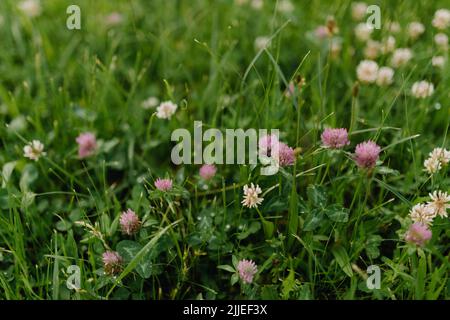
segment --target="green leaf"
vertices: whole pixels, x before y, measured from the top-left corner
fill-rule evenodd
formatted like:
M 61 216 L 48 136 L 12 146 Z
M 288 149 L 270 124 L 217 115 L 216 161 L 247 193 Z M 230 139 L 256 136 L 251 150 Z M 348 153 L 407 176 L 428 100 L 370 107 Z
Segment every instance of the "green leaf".
M 439 269 L 435 269 L 432 275 L 431 283 L 429 284 L 428 289 L 426 295 L 426 299 L 429 300 L 434 300 L 438 299 L 441 292 L 443 290 L 447 283 L 447 276 L 444 277 L 446 274 L 447 267 L 444 263 Z M 439 284 L 441 285 L 437 288 L 435 287 Z
M 332 248 L 332 252 L 336 260 L 336 261 L 341 268 L 349 277 L 353 277 L 353 271 L 350 264 L 350 260 L 346 251 L 343 246 L 336 246 Z
M 33 164 L 29 163 L 30 164 L 25 165 L 24 169 L 23 169 L 21 178 L 19 184 L 21 191 L 29 191 L 32 183 L 37 180 L 38 176 L 38 172 L 36 168 Z
M 322 211 L 318 210 L 313 210 L 305 221 L 303 229 L 305 231 L 312 231 L 316 229 L 322 223 L 324 219 L 324 215 Z
M 274 233 L 275 227 L 274 223 L 270 222 L 265 219 L 263 221 L 262 219 L 263 227 L 266 239 L 272 239 Z
M 261 223 L 257 221 L 253 221 L 248 228 L 246 226 L 243 231 L 237 234 L 237 239 L 242 240 L 246 238 L 250 235 L 256 233 L 261 227 Z
M 367 254 L 369 258 L 374 259 L 378 257 L 379 257 L 380 253 L 379 247 L 383 239 L 381 236 L 377 235 L 370 235 L 367 240 L 365 244 L 365 249 Z
M 32 192 L 27 191 L 22 193 L 21 206 L 22 209 L 25 209 L 31 205 L 34 201 L 36 194 Z
M 261 299 L 264 300 L 277 300 L 279 299 L 277 290 L 277 286 L 273 285 L 266 285 L 261 288 Z
M 288 232 L 287 236 L 288 242 L 288 246 L 289 248 L 292 244 L 294 239 L 293 235 L 297 235 L 299 217 L 298 219 L 298 195 L 297 195 L 295 183 L 294 183 L 292 187 L 289 203 L 288 222 Z
M 266 214 L 272 212 L 279 212 L 284 211 L 288 209 L 288 200 L 283 196 L 279 196 L 277 195 L 267 200 L 267 202 L 263 202 L 264 206 L 262 211 Z
M 2 188 L 5 188 L 15 167 L 17 163 L 17 161 L 13 161 L 4 164 L 2 170 Z
M 122 257 L 126 263 L 131 262 L 139 253 L 143 248 L 143 246 L 136 242 L 128 240 L 125 240 L 118 243 L 116 249 Z M 136 272 L 143 278 L 147 278 L 151 276 L 154 270 L 152 263 L 153 255 L 151 251 L 145 253 L 143 257 L 136 266 Z
M 293 291 L 296 285 L 295 279 L 295 275 L 293 269 L 290 269 L 288 276 L 288 277 L 285 278 L 282 283 L 282 298 L 286 300 L 289 299 L 290 293 L 292 291 Z
M 132 261 L 135 256 L 142 250 L 142 245 L 136 242 L 129 240 L 123 240 L 117 244 L 116 249 L 122 257 L 127 262 Z
M 72 225 L 72 223 L 66 220 L 61 220 L 57 222 L 55 226 L 58 231 L 66 231 L 70 229 Z
M 425 279 L 427 270 L 426 259 L 424 254 L 421 254 L 419 261 L 419 263 L 417 269 L 416 279 L 415 292 L 415 299 L 418 300 L 422 300 L 424 295 L 425 287 Z
M 314 185 L 309 185 L 307 189 L 307 191 L 308 199 L 311 205 L 315 207 L 325 207 L 327 202 L 327 196 L 325 190 L 322 186 Z
M 21 194 L 16 190 L 14 191 L 10 194 L 7 189 L 0 189 L 0 208 L 3 209 L 9 209 L 16 208 L 20 206 L 20 204 L 18 200 L 21 199 Z
M 386 175 L 395 175 L 395 176 L 399 175 L 399 171 L 392 169 L 388 167 L 383 166 L 379 166 L 377 169 L 377 171 L 379 174 Z
M 235 273 L 236 271 L 232 266 L 228 265 L 220 265 L 216 267 L 219 269 L 224 270 L 230 272 Z
M 163 229 L 156 233 L 154 237 L 142 248 L 128 264 L 122 272 L 117 278 L 113 285 L 108 292 L 106 296 L 107 298 L 111 294 L 114 289 L 126 275 L 128 275 L 137 265 L 145 256 L 149 250 L 153 248 L 157 243 L 160 238 L 170 229 L 176 225 L 182 220 L 180 219 L 167 226 Z
M 343 223 L 348 222 L 349 216 L 348 210 L 345 208 L 339 205 L 335 204 L 330 206 L 325 209 L 325 212 L 329 219 L 335 222 L 339 222 Z
M 240 172 L 239 171 L 240 182 L 243 183 L 248 181 L 248 174 L 249 176 L 248 170 L 248 166 L 244 165 L 242 165 L 238 167 Z
M 238 258 L 234 255 L 232 255 L 232 264 L 235 269 L 237 268 L 239 262 Z
M 237 283 L 239 281 L 239 277 L 237 273 L 234 273 L 231 277 L 231 285 L 233 285 Z
M 98 144 L 100 144 L 99 149 L 102 152 L 109 153 L 115 146 L 119 144 L 120 140 L 117 138 L 113 138 L 113 139 L 106 141 L 102 141 Z

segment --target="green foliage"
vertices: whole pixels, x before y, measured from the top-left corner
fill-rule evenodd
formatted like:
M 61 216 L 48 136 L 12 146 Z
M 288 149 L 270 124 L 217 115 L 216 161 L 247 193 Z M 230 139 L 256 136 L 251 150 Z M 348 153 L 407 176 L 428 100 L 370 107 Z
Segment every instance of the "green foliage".
M 435 10 L 448 7 L 448 1 L 380 1 L 382 28 L 371 33 L 371 39 L 382 43 L 389 36 L 395 37 L 397 48 L 410 48 L 414 54 L 409 64 L 395 69 L 393 84 L 384 87 L 357 81 L 357 64 L 366 58 L 366 43 L 355 38 L 356 21 L 351 18 L 351 1 L 291 1 L 295 8 L 291 12 L 276 9 L 283 1 L 265 1 L 259 12 L 249 4 L 239 5 L 233 1 L 185 1 L 159 0 L 107 1 L 78 0 L 82 17 L 82 30 L 66 29 L 66 1 L 41 1 L 41 15 L 30 17 L 19 9 L 17 0 L 1 0 L 0 5 L 0 175 L 0 299 L 431 299 L 450 299 L 450 219 L 436 216 L 431 229 L 434 237 L 422 248 L 403 241 L 412 221 L 408 213 L 413 205 L 429 201 L 428 192 L 450 190 L 449 164 L 431 176 L 424 169 L 423 163 L 434 147 L 449 148 L 450 100 L 450 66 L 448 52 L 437 47 L 433 39 L 438 30 L 431 25 Z M 198 164 L 173 165 L 171 132 L 182 127 L 193 133 L 193 121 L 202 121 L 204 129 L 280 129 L 280 140 L 295 149 L 296 165 L 283 167 L 273 176 L 262 176 L 259 165 L 217 165 L 217 174 L 209 181 L 200 177 Z M 354 165 L 353 154 L 356 144 L 371 139 L 383 148 L 374 170 L 361 170 Z M 341 150 L 324 149 L 319 137 L 325 127 L 349 128 L 350 144 Z M 93 132 L 98 139 L 95 154 L 80 160 L 75 138 L 82 132 Z M 171 119 L 158 119 L 155 107 L 144 107 L 149 96 L 179 105 Z M 264 200 L 256 209 L 242 206 L 244 184 L 259 184 Z M 130 235 L 122 231 L 119 216 L 130 208 L 140 217 L 139 231 Z M 124 261 L 116 275 L 106 274 L 102 255 L 107 251 L 117 251 Z M 254 260 L 258 269 L 251 284 L 241 281 L 237 267 L 240 259 Z M 433 96 L 416 100 L 411 92 L 412 83 L 425 79 L 435 84 Z M 340 30 L 331 38 L 319 40 L 313 32 L 333 15 Z M 46 152 L 37 162 L 25 157 L 23 147 L 34 139 L 43 142 Z M 367 268 L 372 264 L 381 268 L 381 288 L 372 290 L 366 286 Z M 70 266 L 81 268 L 81 289 L 73 290 L 66 287 Z M 415 40 L 408 35 L 408 24 L 414 20 L 423 23 L 426 31 Z M 154 188 L 156 178 L 172 178 L 174 187 L 166 192 Z M 375 59 L 380 67 L 391 65 L 392 53 L 380 53 Z M 432 58 L 438 54 L 446 59 L 443 69 L 432 66 Z M 258 37 L 268 37 L 270 44 L 266 48 L 256 47 Z M 389 30 L 389 20 L 401 24 L 399 33 Z M 294 91 L 286 90 L 291 82 Z

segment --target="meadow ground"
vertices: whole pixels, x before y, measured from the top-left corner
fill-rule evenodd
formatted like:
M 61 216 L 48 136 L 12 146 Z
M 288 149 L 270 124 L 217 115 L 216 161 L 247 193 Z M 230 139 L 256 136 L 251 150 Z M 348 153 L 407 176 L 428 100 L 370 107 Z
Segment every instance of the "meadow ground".
M 450 299 L 450 180 L 449 173 L 450 69 L 447 38 L 450 33 L 450 5 L 448 1 L 371 1 L 380 8 L 380 28 L 369 28 L 366 4 L 347 1 L 170 0 L 74 1 L 80 8 L 81 29 L 68 30 L 66 9 L 71 3 L 61 0 L 0 1 L 0 184 L 0 299 Z M 170 135 L 178 128 L 194 132 L 194 121 L 201 121 L 204 129 L 279 129 L 279 137 L 259 137 L 258 164 L 174 164 L 172 154 L 175 144 Z M 269 162 L 279 170 L 274 175 L 261 175 L 261 168 Z

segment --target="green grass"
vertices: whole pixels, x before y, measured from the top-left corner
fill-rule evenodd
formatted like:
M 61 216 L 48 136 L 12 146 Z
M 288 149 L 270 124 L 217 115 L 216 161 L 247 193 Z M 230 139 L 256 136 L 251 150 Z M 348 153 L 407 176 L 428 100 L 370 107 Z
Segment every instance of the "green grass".
M 448 165 L 431 177 L 423 169 L 423 162 L 434 147 L 449 147 L 450 101 L 450 63 L 441 70 L 430 65 L 432 56 L 441 54 L 432 39 L 437 32 L 431 24 L 435 10 L 445 7 L 446 1 L 407 2 L 373 1 L 381 7 L 382 30 L 375 30 L 372 37 L 379 40 L 389 35 L 387 20 L 398 21 L 404 29 L 395 35 L 397 46 L 412 48 L 415 57 L 404 67 L 395 69 L 395 83 L 385 88 L 357 83 L 356 67 L 363 58 L 364 43 L 355 40 L 350 1 L 293 1 L 296 10 L 287 14 L 275 10 L 275 1 L 267 1 L 260 11 L 228 1 L 131 0 L 127 1 L 77 1 L 81 9 L 82 30 L 67 30 L 66 25 L 68 1 L 42 1 L 42 15 L 30 19 L 17 9 L 17 1 L 1 0 L 0 51 L 0 165 L 2 169 L 0 195 L 0 299 L 413 299 L 450 299 L 450 220 L 436 217 L 432 227 L 433 237 L 424 248 L 416 248 L 403 240 L 411 221 L 408 212 L 414 204 L 426 201 L 433 190 L 450 191 Z M 249 165 L 218 165 L 218 173 L 209 184 L 199 178 L 197 165 L 174 166 L 171 161 L 171 131 L 181 127 L 193 132 L 193 121 L 202 121 L 206 128 L 280 129 L 280 139 L 299 151 L 295 166 L 283 168 L 276 176 L 263 176 Z M 371 174 L 357 169 L 350 155 L 357 143 L 373 138 L 383 148 L 378 165 Z M 337 58 L 330 55 L 328 41 L 318 42 L 312 31 L 330 15 L 337 20 L 342 48 Z M 320 134 L 325 127 L 349 127 L 351 144 L 344 153 L 321 149 Z M 179 108 L 171 120 L 162 120 L 140 106 L 150 95 L 177 103 Z M 101 255 L 106 249 L 129 251 L 122 272 L 115 277 L 104 275 Z M 99 143 L 97 154 L 84 160 L 78 159 L 76 137 L 87 130 L 95 133 Z M 120 212 L 132 207 L 143 223 L 139 233 L 131 237 L 121 234 L 119 223 Z M 265 194 L 258 211 L 242 207 L 242 185 L 257 182 Z M 252 285 L 241 284 L 234 270 L 240 259 L 253 259 L 259 270 Z M 36 162 L 23 157 L 23 146 L 34 138 L 43 142 L 47 154 Z M 430 98 L 418 99 L 411 96 L 411 84 L 424 79 L 433 83 L 436 89 Z M 366 286 L 366 268 L 372 264 L 381 268 L 381 289 L 369 290 Z M 68 266 L 77 264 L 81 271 L 81 290 L 67 290 Z M 154 179 L 165 176 L 172 178 L 176 187 L 166 195 L 153 190 Z M 418 20 L 427 27 L 416 42 L 407 37 L 406 24 Z M 306 82 L 292 99 L 283 95 L 287 84 L 302 77 Z M 256 51 L 253 43 L 258 36 L 273 37 L 269 49 Z M 123 23 L 107 27 L 105 17 L 113 11 L 122 13 Z M 375 59 L 380 66 L 389 65 L 390 54 Z

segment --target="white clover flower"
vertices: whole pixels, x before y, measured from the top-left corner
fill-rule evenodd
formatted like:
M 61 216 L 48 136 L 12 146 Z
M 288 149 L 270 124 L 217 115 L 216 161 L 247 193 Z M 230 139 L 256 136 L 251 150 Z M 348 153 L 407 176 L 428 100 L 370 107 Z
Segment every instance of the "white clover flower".
M 392 84 L 393 81 L 394 71 L 392 68 L 388 67 L 381 67 L 378 72 L 378 73 L 376 81 L 377 85 L 382 86 L 386 86 Z
M 409 213 L 411 218 L 414 222 L 418 222 L 424 224 L 431 225 L 436 215 L 434 213 L 434 209 L 431 207 L 425 204 L 418 204 L 414 206 L 413 206 Z
M 408 32 L 409 36 L 413 39 L 417 39 L 420 35 L 424 33 L 425 29 L 424 25 L 422 23 L 415 21 L 413 22 L 411 22 L 408 26 Z
M 159 103 L 159 99 L 157 97 L 151 96 L 144 100 L 141 105 L 143 109 L 150 109 L 156 107 Z
M 443 30 L 450 26 L 450 10 L 446 9 L 440 9 L 436 11 L 434 17 L 432 21 L 432 25 L 438 29 Z
M 397 68 L 406 65 L 412 57 L 413 56 L 412 51 L 408 48 L 399 48 L 394 51 L 391 61 L 391 65 L 395 68 Z
M 44 151 L 44 145 L 38 140 L 33 140 L 32 142 L 27 145 L 23 147 L 24 157 L 25 157 L 35 161 L 39 160 L 40 156 L 45 156 L 46 154 Z
M 424 81 L 419 81 L 414 83 L 411 89 L 411 91 L 412 95 L 416 98 L 423 98 L 421 99 L 428 97 L 432 95 L 434 91 L 434 86 L 432 83 L 422 80 Z
M 280 2 L 279 0 L 278 6 L 277 8 L 279 12 L 286 13 L 284 14 L 290 13 L 294 11 L 295 7 L 293 4 L 290 0 L 281 0 Z
M 447 50 L 448 46 L 448 37 L 446 34 L 442 33 L 439 33 L 434 36 L 434 40 L 436 44 L 439 48 L 443 50 Z
M 431 201 L 428 202 L 428 206 L 433 210 L 435 216 L 438 215 L 441 217 L 448 217 L 447 209 L 449 209 L 450 207 L 450 195 L 447 194 L 447 192 L 439 191 L 433 191 L 435 192 L 429 194 Z
M 251 7 L 256 10 L 260 10 L 262 9 L 264 4 L 263 0 L 252 0 L 251 3 Z
M 372 29 L 367 23 L 359 23 L 355 28 L 355 30 L 354 30 L 356 38 L 361 41 L 365 41 L 369 40 L 371 35 L 373 31 L 373 27 Z
M 378 72 L 378 66 L 376 62 L 369 60 L 364 60 L 359 63 L 359 64 L 356 71 L 357 72 L 357 76 L 360 81 L 364 83 L 372 83 L 376 81 L 377 80 Z
M 433 151 L 429 153 L 429 158 L 428 158 L 424 161 L 424 165 L 425 169 L 429 174 L 433 174 L 439 171 L 442 167 L 442 165 L 447 165 L 450 161 L 450 151 L 447 150 L 443 148 L 438 147 L 438 148 L 433 149 Z
M 260 36 L 256 38 L 254 43 L 255 49 L 259 51 L 260 50 L 267 48 L 269 45 L 270 47 L 270 37 L 266 36 Z
M 433 57 L 432 58 L 432 65 L 435 67 L 439 68 L 443 68 L 445 64 L 445 60 L 444 56 L 435 56 Z
M 245 206 L 249 208 L 258 207 L 259 203 L 260 205 L 264 199 L 264 198 L 258 196 L 262 193 L 262 192 L 261 188 L 257 185 L 256 184 L 256 188 L 252 182 L 251 186 L 245 185 L 243 188 L 244 194 L 244 198 L 241 203 Z
M 392 36 L 388 36 L 388 38 L 384 40 L 382 44 L 380 49 L 382 54 L 386 54 L 395 50 L 396 41 L 394 37 Z
M 42 10 L 41 9 L 40 1 L 38 0 L 23 0 L 18 4 L 18 8 L 27 16 L 32 18 L 40 15 Z
M 370 59 L 374 59 L 378 57 L 381 47 L 381 46 L 380 42 L 373 40 L 371 40 L 369 39 L 366 44 L 366 46 L 364 50 L 364 54 L 366 58 Z
M 391 33 L 399 33 L 401 31 L 401 27 L 399 23 L 395 21 L 391 21 L 387 23 L 388 29 Z
M 441 169 L 441 163 L 438 159 L 431 157 L 429 158 L 428 158 L 424 161 L 424 165 L 425 169 L 429 174 L 433 174 L 437 172 Z
M 166 102 L 162 102 L 157 108 L 157 112 L 156 116 L 161 119 L 170 119 L 176 111 L 177 109 L 177 105 L 170 101 L 164 101 Z
M 342 43 L 341 39 L 333 38 L 330 43 L 330 52 L 332 57 L 334 58 L 338 57 L 342 49 Z
M 365 16 L 367 12 L 366 13 L 367 7 L 368 7 L 366 3 L 362 2 L 355 2 L 353 3 L 352 4 L 352 16 L 353 20 L 357 21 L 361 21 Z
M 438 147 L 434 149 L 433 150 L 429 155 L 430 157 L 438 159 L 441 163 L 445 165 L 449 163 L 450 161 L 450 151 L 447 150 L 443 148 Z

